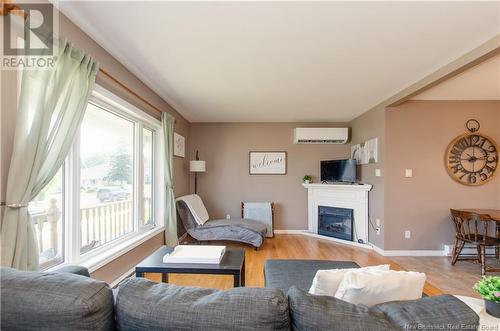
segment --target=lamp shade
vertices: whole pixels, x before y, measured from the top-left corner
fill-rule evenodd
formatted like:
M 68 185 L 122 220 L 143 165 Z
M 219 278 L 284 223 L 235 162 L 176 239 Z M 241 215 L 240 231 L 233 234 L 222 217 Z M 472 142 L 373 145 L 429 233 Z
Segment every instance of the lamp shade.
M 205 161 L 196 160 L 192 160 L 191 162 L 190 160 L 190 172 L 205 172 L 206 170 L 206 166 Z

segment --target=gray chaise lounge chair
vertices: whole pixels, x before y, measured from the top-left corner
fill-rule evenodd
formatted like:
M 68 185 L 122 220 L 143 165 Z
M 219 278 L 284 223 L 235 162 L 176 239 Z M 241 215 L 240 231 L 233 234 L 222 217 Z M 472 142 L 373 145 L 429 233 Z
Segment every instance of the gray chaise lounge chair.
M 249 221 L 242 219 L 221 219 L 209 220 L 202 225 L 197 223 L 186 203 L 181 200 L 176 201 L 177 213 L 188 234 L 199 241 L 226 240 L 231 241 L 235 241 L 249 244 L 257 248 L 262 245 L 267 230 L 265 224 L 255 221 Z

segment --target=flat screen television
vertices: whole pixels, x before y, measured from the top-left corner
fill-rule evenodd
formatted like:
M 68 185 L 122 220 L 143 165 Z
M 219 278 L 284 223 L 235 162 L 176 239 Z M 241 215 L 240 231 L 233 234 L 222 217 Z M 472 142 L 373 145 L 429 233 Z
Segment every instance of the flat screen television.
M 350 159 L 345 160 L 335 160 L 321 161 L 321 182 L 348 182 L 353 183 L 357 182 L 356 173 L 356 160 Z

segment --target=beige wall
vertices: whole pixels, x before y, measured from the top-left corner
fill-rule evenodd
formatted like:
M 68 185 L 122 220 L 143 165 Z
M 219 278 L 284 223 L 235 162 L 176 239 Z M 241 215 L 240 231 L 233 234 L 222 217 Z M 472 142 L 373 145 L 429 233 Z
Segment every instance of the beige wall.
M 372 189 L 369 193 L 369 216 L 371 224 L 369 227 L 369 241 L 379 247 L 384 249 L 384 167 L 385 135 L 385 107 L 379 107 L 369 111 L 358 117 L 349 123 L 352 129 L 352 134 L 351 145 L 357 144 L 373 138 L 378 138 L 378 163 L 358 166 L 358 173 L 361 182 L 373 185 Z M 378 236 L 375 229 L 377 217 L 380 221 L 380 233 Z M 382 173 L 381 177 L 375 177 L 375 169 L 381 169 Z
M 500 100 L 500 54 L 497 54 L 445 81 L 413 97 L 412 100 Z
M 474 187 L 465 186 L 456 182 L 448 175 L 444 163 L 444 156 L 447 146 L 456 136 L 465 133 L 464 123 L 471 118 L 477 119 L 481 125 L 480 133 L 488 135 L 500 144 L 500 101 L 409 101 L 397 107 L 389 108 L 386 113 L 385 174 L 385 214 L 384 249 L 406 250 L 423 249 L 437 250 L 452 242 L 453 230 L 449 215 L 449 208 L 500 208 L 500 174 L 485 185 Z M 403 178 L 405 168 L 413 168 L 413 178 Z M 404 230 L 412 230 L 412 237 L 408 240 L 404 239 Z
M 175 130 L 186 138 L 186 149 L 188 153 L 190 124 L 178 113 L 156 94 L 131 73 L 113 57 L 64 16 L 60 14 L 59 20 L 60 36 L 66 38 L 79 48 L 90 54 L 100 62 L 100 66 L 125 85 L 157 107 L 174 115 L 176 119 Z M 4 201 L 14 132 L 15 126 L 16 98 L 16 77 L 15 72 L 7 72 L 3 71 L 1 79 L 2 84 L 1 107 L 1 138 L 0 201 Z M 97 270 L 92 274 L 97 278 L 110 281 L 127 271 L 136 263 L 163 244 L 163 235 L 158 235 L 109 264 Z M 97 77 L 97 83 L 141 109 L 158 118 L 161 117 L 159 113 L 130 94 L 117 84 L 99 73 Z M 174 160 L 174 183 L 176 196 L 184 195 L 189 192 L 188 158 L 176 158 Z
M 61 14 L 59 22 L 60 26 L 60 35 L 74 43 L 76 47 L 84 50 L 98 60 L 102 69 L 106 70 L 110 74 L 156 107 L 170 113 L 176 117 L 175 131 L 182 135 L 186 138 L 186 146 L 189 146 L 189 136 L 190 124 L 166 102 L 129 71 L 120 63 L 74 24 Z M 158 112 L 142 102 L 111 80 L 99 72 L 96 83 L 109 90 L 127 101 L 144 110 L 157 118 L 160 116 Z M 174 160 L 174 186 L 176 196 L 185 195 L 189 190 L 188 158 L 176 158 Z
M 307 229 L 307 192 L 301 185 L 303 176 L 310 173 L 317 182 L 319 176 L 320 160 L 349 158 L 349 145 L 293 145 L 293 128 L 300 126 L 346 126 L 341 123 L 322 124 L 276 123 L 194 123 L 191 127 L 191 158 L 198 149 L 201 157 L 199 158 L 206 161 L 207 172 L 198 176 L 198 192 L 204 201 L 211 217 L 215 218 L 224 217 L 227 213 L 235 217 L 240 217 L 240 202 L 245 201 L 272 201 L 276 202 L 275 229 L 298 230 Z M 287 175 L 248 175 L 249 151 L 260 151 L 287 151 Z M 193 185 L 193 176 L 190 181 Z

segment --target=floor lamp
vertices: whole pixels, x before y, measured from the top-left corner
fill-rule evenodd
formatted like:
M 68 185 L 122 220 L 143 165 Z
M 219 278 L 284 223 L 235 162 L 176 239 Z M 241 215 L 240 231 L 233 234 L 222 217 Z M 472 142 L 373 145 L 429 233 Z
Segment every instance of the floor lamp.
M 191 161 L 190 162 L 190 172 L 194 172 L 195 174 L 195 194 L 197 194 L 197 174 L 200 172 L 205 172 L 206 170 L 206 166 L 205 161 L 200 161 L 199 158 L 198 151 L 196 151 L 196 159 Z

